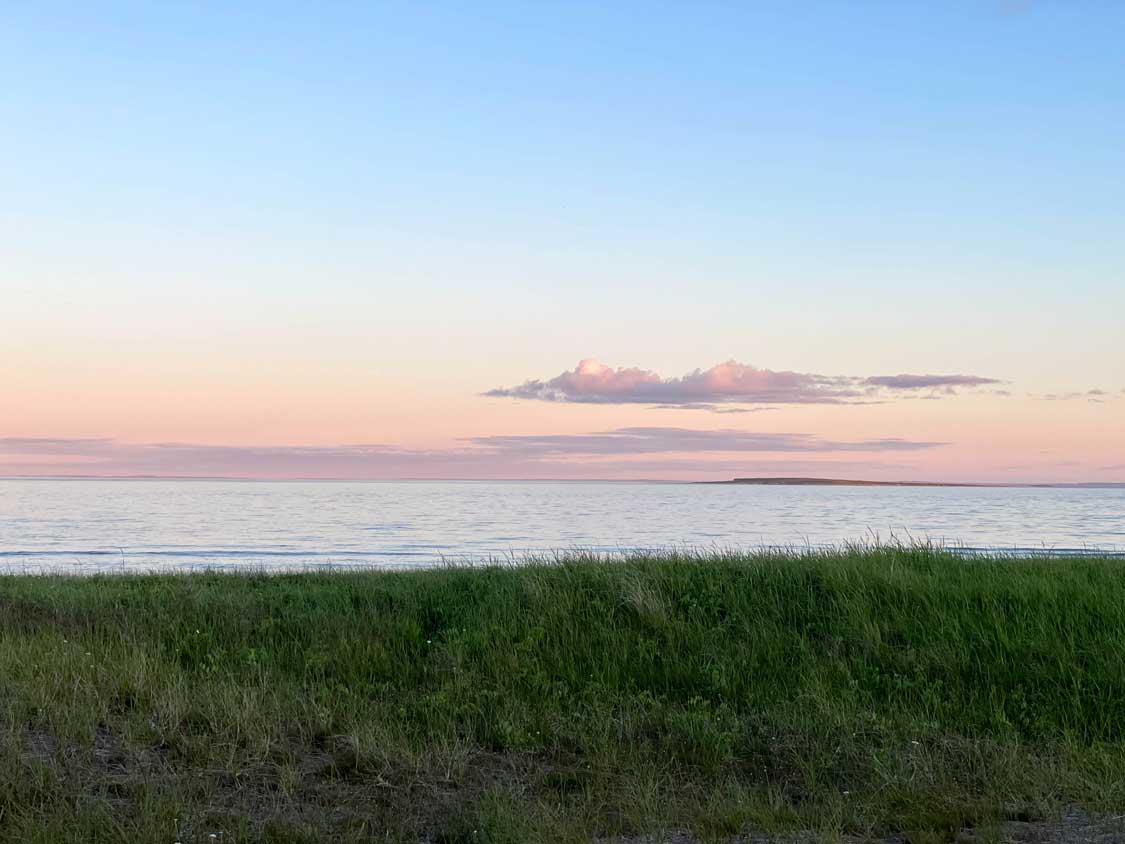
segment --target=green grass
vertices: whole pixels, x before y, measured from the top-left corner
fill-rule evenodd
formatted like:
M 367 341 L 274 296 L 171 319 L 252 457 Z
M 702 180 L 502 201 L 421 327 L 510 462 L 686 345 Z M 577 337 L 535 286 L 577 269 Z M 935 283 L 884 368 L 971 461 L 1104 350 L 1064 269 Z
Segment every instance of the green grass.
M 725 840 L 738 831 L 812 830 L 826 835 L 906 833 L 914 841 L 948 840 L 961 827 L 993 828 L 1007 819 L 1043 819 L 1071 804 L 1096 812 L 1125 809 L 1125 560 L 963 559 L 933 550 L 899 548 L 809 555 L 689 555 L 607 561 L 581 557 L 519 567 L 299 575 L 15 576 L 0 578 L 0 841 L 275 841 L 577 842 L 690 828 L 700 840 Z

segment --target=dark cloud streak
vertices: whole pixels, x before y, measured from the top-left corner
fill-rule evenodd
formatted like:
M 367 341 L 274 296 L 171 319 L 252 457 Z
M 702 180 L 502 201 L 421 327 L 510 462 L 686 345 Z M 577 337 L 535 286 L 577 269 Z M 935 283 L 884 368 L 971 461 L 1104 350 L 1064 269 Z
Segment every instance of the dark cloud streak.
M 485 436 L 467 440 L 464 446 L 446 449 L 408 449 L 378 444 L 323 446 L 223 446 L 183 443 L 123 443 L 106 439 L 0 438 L 0 475 L 61 474 L 104 476 L 311 478 L 377 479 L 402 477 L 441 478 L 555 477 L 588 476 L 611 466 L 605 459 L 667 455 L 806 454 L 906 452 L 936 448 L 944 443 L 885 438 L 850 442 L 825 440 L 803 433 L 760 433 L 732 430 L 708 431 L 666 427 L 632 427 L 583 434 Z
M 888 388 L 893 390 L 950 389 L 960 387 L 974 387 L 995 384 L 999 383 L 998 379 L 969 375 L 958 374 L 952 375 L 923 375 L 899 374 L 887 376 L 872 376 L 863 379 L 863 383 L 871 386 Z
M 947 443 L 914 441 L 892 438 L 847 442 L 823 440 L 808 434 L 780 433 L 759 433 L 727 429 L 710 431 L 667 427 L 627 427 L 604 432 L 571 435 L 489 436 L 471 439 L 473 443 L 502 453 L 544 457 L 563 455 L 635 454 L 725 452 L 823 453 L 834 452 L 918 451 L 937 447 Z

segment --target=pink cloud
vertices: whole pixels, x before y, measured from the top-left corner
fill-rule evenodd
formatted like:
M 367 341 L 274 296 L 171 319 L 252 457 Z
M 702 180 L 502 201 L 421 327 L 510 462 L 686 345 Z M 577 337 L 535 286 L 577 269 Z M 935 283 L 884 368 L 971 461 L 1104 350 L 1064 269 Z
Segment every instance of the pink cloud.
M 518 386 L 489 390 L 486 396 L 595 404 L 644 404 L 712 409 L 719 404 L 842 404 L 878 401 L 892 395 L 924 390 L 949 394 L 959 387 L 974 387 L 999 383 L 997 379 L 971 375 L 951 375 L 835 376 L 763 369 L 730 360 L 704 370 L 698 369 L 679 377 L 664 378 L 652 371 L 638 368 L 613 368 L 593 359 L 583 359 L 576 368 L 548 380 L 531 379 Z

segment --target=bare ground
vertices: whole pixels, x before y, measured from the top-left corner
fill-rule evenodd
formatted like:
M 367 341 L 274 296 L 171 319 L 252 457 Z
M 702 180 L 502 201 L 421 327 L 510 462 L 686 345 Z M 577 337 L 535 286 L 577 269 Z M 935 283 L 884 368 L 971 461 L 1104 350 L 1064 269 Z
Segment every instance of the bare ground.
M 1035 821 L 1009 821 L 992 830 L 962 830 L 953 838 L 959 844 L 1070 844 L 1125 844 L 1125 815 L 1093 815 L 1077 807 L 1073 807 L 1055 819 Z M 813 833 L 796 832 L 782 835 L 771 835 L 763 833 L 749 833 L 730 838 L 726 844 L 818 844 L 826 838 Z M 675 830 L 664 834 L 600 839 L 605 844 L 698 844 L 699 839 L 687 830 Z M 910 844 L 931 839 L 904 833 L 871 839 L 845 835 L 837 838 L 826 839 L 838 844 Z
M 195 795 L 199 812 L 182 820 L 181 837 L 194 840 L 242 816 L 255 828 L 281 823 L 319 831 L 325 841 L 334 840 L 343 828 L 438 829 L 443 821 L 492 787 L 538 789 L 553 776 L 574 774 L 565 765 L 553 767 L 529 756 L 472 752 L 461 758 L 408 767 L 389 759 L 373 768 L 369 759 L 362 762 L 344 738 L 326 739 L 321 746 L 278 748 L 267 760 L 233 769 L 199 770 L 189 765 L 175 744 L 131 748 L 105 728 L 99 728 L 90 747 L 84 750 L 71 743 L 62 747 L 51 735 L 37 731 L 25 732 L 19 754 L 21 764 L 50 768 L 62 788 L 79 801 L 107 801 L 124 816 L 138 811 L 137 790 L 155 785 L 177 793 Z M 1011 820 L 991 829 L 965 829 L 941 840 L 975 844 L 1125 844 L 1125 815 L 1095 814 L 1073 806 L 1054 818 Z M 826 840 L 842 844 L 924 844 L 938 841 L 931 833 L 913 834 L 908 831 L 872 839 L 846 835 L 829 837 L 800 831 L 780 834 L 748 832 L 722 840 L 722 844 L 816 844 Z M 641 835 L 595 838 L 590 844 L 704 844 L 692 831 L 680 829 Z M 418 844 L 435 844 L 443 839 L 419 832 Z

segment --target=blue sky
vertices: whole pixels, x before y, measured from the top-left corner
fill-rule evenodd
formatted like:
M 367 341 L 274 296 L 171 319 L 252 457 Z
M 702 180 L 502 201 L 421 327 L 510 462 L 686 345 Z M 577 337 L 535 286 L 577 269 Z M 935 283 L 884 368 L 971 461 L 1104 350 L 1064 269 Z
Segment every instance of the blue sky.
M 0 24 L 0 170 L 9 358 L 43 368 L 54 396 L 93 359 L 115 395 L 143 395 L 147 379 L 222 379 L 223 361 L 199 360 L 199 345 L 231 364 L 255 348 L 269 370 L 332 379 L 369 388 L 426 414 L 448 394 L 467 402 L 488 389 L 556 375 L 587 356 L 676 376 L 732 358 L 772 369 L 860 376 L 902 372 L 971 373 L 1000 378 L 1025 394 L 1125 388 L 1118 334 L 1125 307 L 1125 49 L 1125 4 L 1104 2 L 981 2 L 957 3 L 627 3 L 26 4 L 8 10 Z M 133 429 L 104 412 L 83 432 L 56 420 L 62 406 L 22 392 L 20 435 L 191 436 L 192 430 Z M 413 426 L 407 414 L 377 430 L 371 438 L 396 440 Z M 198 434 L 256 439 L 254 430 L 232 422 Z M 466 436 L 509 432 L 495 419 Z M 358 435 L 359 420 L 324 430 Z

